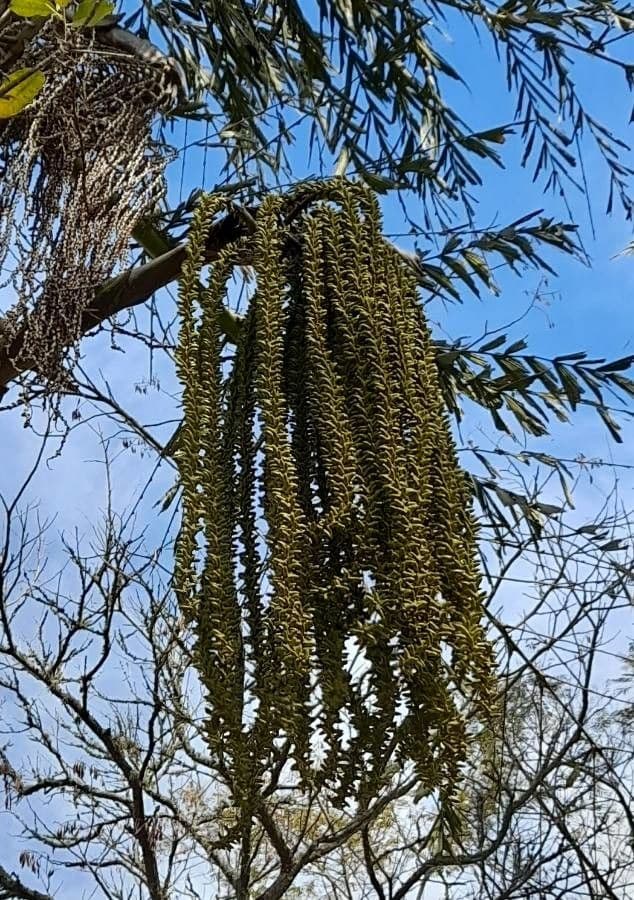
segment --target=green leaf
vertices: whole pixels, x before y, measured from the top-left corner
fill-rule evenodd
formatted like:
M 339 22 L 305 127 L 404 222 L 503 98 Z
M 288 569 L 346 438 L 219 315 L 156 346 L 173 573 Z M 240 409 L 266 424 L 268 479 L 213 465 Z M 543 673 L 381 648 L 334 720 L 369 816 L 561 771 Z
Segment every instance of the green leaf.
M 479 353 L 491 351 L 503 345 L 507 338 L 506 334 L 502 334 L 490 341 L 479 347 L 478 350 Z
M 180 486 L 180 484 L 177 480 L 166 492 L 162 498 L 154 504 L 154 508 L 160 505 L 160 510 L 163 512 L 167 510 L 171 505 L 176 497 Z
M 433 166 L 431 161 L 424 157 L 413 158 L 415 159 L 410 158 L 399 166 L 399 170 L 404 173 L 408 172 L 433 173 Z
M 443 261 L 448 268 L 469 287 L 476 296 L 480 296 L 478 288 L 472 276 L 470 275 L 465 266 L 460 260 L 455 259 L 450 256 L 443 257 Z
M 625 545 L 623 539 L 614 539 L 602 545 L 598 548 L 603 551 L 613 551 L 618 550 L 625 549 Z
M 384 194 L 398 186 L 397 182 L 382 175 L 362 169 L 359 174 L 370 188 L 377 193 Z
M 480 132 L 473 136 L 482 141 L 486 141 L 501 144 L 505 143 L 507 134 L 513 134 L 513 131 L 506 127 L 500 127 Z
M 566 502 L 571 509 L 575 508 L 573 497 L 567 480 L 562 472 L 559 469 L 558 472 L 559 478 Z
M 46 0 L 11 0 L 10 9 L 15 15 L 28 18 L 41 17 L 49 17 L 55 10 L 55 6 Z
M 596 372 L 611 372 L 627 370 L 629 368 L 634 364 L 634 355 L 630 355 L 605 364 L 597 368 Z
M 578 351 L 578 352 L 556 356 L 553 360 L 555 364 L 566 361 L 578 361 L 583 360 L 587 357 L 587 353 L 584 351 Z
M 527 343 L 524 339 L 520 339 L 507 347 L 505 353 L 507 354 L 511 354 L 519 352 L 527 348 Z
M 589 524 L 581 526 L 575 529 L 575 533 L 582 534 L 589 534 L 593 535 L 597 533 L 601 529 L 601 525 L 597 523 L 589 523 Z
M 571 370 L 555 361 L 555 368 L 558 374 L 564 391 L 573 411 L 575 410 L 583 392 L 575 376 Z
M 460 355 L 460 350 L 452 350 L 437 354 L 436 360 L 438 365 L 442 368 L 446 369 L 450 369 L 455 361 Z
M 549 517 L 558 515 L 564 512 L 564 509 L 560 506 L 536 501 L 535 504 L 536 507 L 540 512 Z
M 106 0 L 81 0 L 73 16 L 72 23 L 73 27 L 93 27 L 114 12 L 114 5 Z
M 27 68 L 23 68 L 11 73 L 0 85 L 0 119 L 10 118 L 22 112 L 32 101 L 41 90 L 45 82 L 45 76 L 39 71 Z
M 623 440 L 620 434 L 620 429 L 618 424 L 610 414 L 608 410 L 602 407 L 597 407 L 597 411 L 610 432 L 614 440 L 618 443 L 622 443 Z
M 616 373 L 611 376 L 610 380 L 622 390 L 629 395 L 634 395 L 634 380 Z
M 492 277 L 492 273 L 486 261 L 483 257 L 469 249 L 465 249 L 462 253 L 463 257 L 471 266 L 476 276 L 491 290 L 496 293 L 498 293 Z

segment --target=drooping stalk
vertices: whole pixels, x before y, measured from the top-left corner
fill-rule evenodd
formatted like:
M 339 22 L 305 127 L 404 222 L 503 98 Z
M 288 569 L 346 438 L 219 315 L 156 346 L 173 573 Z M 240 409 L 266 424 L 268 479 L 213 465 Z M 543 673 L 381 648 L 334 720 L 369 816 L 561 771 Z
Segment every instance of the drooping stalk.
M 476 552 L 476 531 L 467 479 L 460 469 L 441 395 L 429 334 L 412 276 L 395 250 L 383 238 L 376 199 L 358 186 L 338 181 L 302 188 L 302 194 L 267 199 L 256 216 L 252 246 L 256 285 L 231 369 L 222 368 L 219 320 L 232 260 L 231 247 L 211 269 L 209 287 L 202 294 L 195 288 L 205 231 L 216 208 L 205 199 L 194 223 L 181 291 L 181 333 L 178 363 L 183 389 L 183 438 L 178 457 L 183 483 L 183 517 L 175 577 L 179 599 L 198 630 L 197 663 L 209 700 L 210 741 L 234 781 L 234 793 L 245 812 L 275 755 L 276 742 L 283 736 L 292 742 L 292 757 L 303 783 L 327 786 L 339 800 L 378 789 L 390 758 L 415 767 L 426 790 L 449 795 L 457 788 L 470 737 L 490 721 L 496 688 L 492 650 L 481 623 L 482 603 Z

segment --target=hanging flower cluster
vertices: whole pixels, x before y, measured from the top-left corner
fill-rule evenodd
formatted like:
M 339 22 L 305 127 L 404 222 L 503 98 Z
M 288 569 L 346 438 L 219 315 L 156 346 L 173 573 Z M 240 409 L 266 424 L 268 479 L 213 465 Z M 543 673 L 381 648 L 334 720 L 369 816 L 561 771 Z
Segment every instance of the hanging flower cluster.
M 183 494 L 182 525 L 176 549 L 175 585 L 181 606 L 197 631 L 196 659 L 208 699 L 210 745 L 233 780 L 234 795 L 246 813 L 283 739 L 289 742 L 294 763 L 303 783 L 328 786 L 340 800 L 377 789 L 391 760 L 414 766 L 426 790 L 454 791 L 470 735 L 489 719 L 496 692 L 492 649 L 483 631 L 475 527 L 467 478 L 459 467 L 441 396 L 432 348 L 412 275 L 398 253 L 383 238 L 376 199 L 354 184 L 337 182 L 307 186 L 289 198 L 270 197 L 261 205 L 249 243 L 257 284 L 230 371 L 222 361 L 219 318 L 230 275 L 245 246 L 229 246 L 212 267 L 208 286 L 200 290 L 206 235 L 222 201 L 203 199 L 194 221 L 180 291 L 181 332 L 177 363 L 183 390 L 183 429 L 178 458 Z
M 4 316 L 3 345 L 8 346 L 20 334 L 20 361 L 27 364 L 54 390 L 64 386 L 64 363 L 75 354 L 82 328 L 82 319 L 94 298 L 96 287 L 109 277 L 126 254 L 133 229 L 141 217 L 154 209 L 163 192 L 166 155 L 152 139 L 152 124 L 164 100 L 161 88 L 164 71 L 133 55 L 97 44 L 95 32 L 70 28 L 55 17 L 35 23 L 6 15 L 0 29 L 0 75 L 11 77 L 12 71 L 36 71 L 45 77 L 44 85 L 30 105 L 16 116 L 0 121 L 0 284 L 12 287 L 14 305 Z

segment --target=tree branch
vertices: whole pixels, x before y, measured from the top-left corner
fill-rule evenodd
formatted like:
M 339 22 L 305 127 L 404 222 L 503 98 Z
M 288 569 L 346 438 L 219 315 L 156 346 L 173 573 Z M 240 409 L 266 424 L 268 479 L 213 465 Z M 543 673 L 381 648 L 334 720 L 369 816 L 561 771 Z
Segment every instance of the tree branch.
M 29 888 L 25 885 L 16 877 L 0 866 L 0 897 L 4 900 L 10 900 L 10 898 L 16 898 L 16 900 L 51 900 L 50 895 L 42 893 L 34 889 Z

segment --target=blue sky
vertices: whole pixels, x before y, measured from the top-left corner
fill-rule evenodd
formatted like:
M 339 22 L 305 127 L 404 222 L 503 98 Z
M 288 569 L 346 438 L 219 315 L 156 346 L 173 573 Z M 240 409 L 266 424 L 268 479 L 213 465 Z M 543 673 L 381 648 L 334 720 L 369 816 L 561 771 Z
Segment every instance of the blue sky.
M 607 174 L 594 146 L 586 140 L 583 146 L 594 235 L 586 198 L 571 191 L 568 198 L 593 266 L 589 267 L 555 254 L 549 256 L 559 275 L 541 284 L 539 275 L 531 271 L 519 278 L 507 272 L 499 272 L 500 297 L 465 297 L 464 304 L 432 304 L 427 311 L 438 336 L 476 336 L 525 316 L 510 329 L 515 338 L 526 337 L 531 350 L 547 356 L 587 349 L 592 355 L 618 358 L 634 351 L 631 309 L 634 285 L 634 257 L 617 256 L 631 238 L 631 228 L 619 211 L 606 218 Z M 62 453 L 42 467 L 27 494 L 45 517 L 55 517 L 55 528 L 89 534 L 106 502 L 102 438 L 111 436 L 114 428 L 102 419 L 87 421 L 92 411 L 83 405 L 84 423 L 69 435 Z M 103 376 L 120 402 L 145 424 L 178 419 L 177 386 L 170 362 L 156 356 L 153 370 L 161 389 L 149 385 L 146 394 L 134 389 L 149 376 L 147 353 L 138 343 L 126 342 L 124 354 L 111 350 L 108 339 L 102 336 L 83 341 L 83 362 L 96 380 Z M 489 46 L 480 46 L 470 27 L 463 23 L 446 36 L 446 54 L 458 62 L 470 88 L 450 88 L 473 129 L 490 128 L 513 119 L 513 104 L 505 90 L 502 73 Z M 520 141 L 512 138 L 502 150 L 507 166 L 503 171 L 489 164 L 483 167 L 484 186 L 478 191 L 477 225 L 485 226 L 509 222 L 533 210 L 544 208 L 547 214 L 566 219 L 568 213 L 560 198 L 544 195 L 540 183 L 532 184 L 529 173 L 519 169 Z M 167 514 L 158 515 L 155 504 L 174 481 L 174 469 L 166 462 L 155 475 L 155 454 L 134 453 L 115 439 L 109 443 L 116 506 L 123 509 L 133 506 L 151 475 L 152 480 L 139 505 L 139 521 L 146 521 L 148 541 L 158 540 L 167 525 Z M 580 453 L 625 466 L 633 464 L 634 423 L 622 418 L 624 444 L 616 445 L 595 414 L 581 409 L 570 426 L 555 425 L 550 436 L 527 443 L 528 447 L 571 458 Z M 582 64 L 577 67 L 577 78 L 593 111 L 627 140 L 630 105 L 622 77 L 605 66 Z M 39 437 L 24 426 L 18 409 L 2 412 L 2 464 L 0 468 L 0 492 L 10 497 L 39 449 Z M 629 468 L 603 468 L 579 484 L 572 521 L 590 521 L 618 476 L 621 501 L 632 509 L 634 478 Z M 201 184 L 202 154 L 192 149 L 170 169 L 170 195 L 179 200 L 182 172 L 184 196 Z M 459 444 L 470 440 L 492 448 L 500 438 L 481 415 L 469 415 L 460 430 Z M 305 129 L 299 130 L 292 157 L 297 179 L 315 174 L 306 167 Z M 403 218 L 395 199 L 384 200 L 386 232 L 403 232 Z M 624 650 L 631 630 L 631 617 L 625 613 L 613 625 L 616 653 Z M 212 187 L 218 155 L 208 154 L 205 188 Z M 510 613 L 524 602 L 512 588 L 506 595 Z M 606 674 L 618 673 L 618 660 L 605 658 Z M 168 310 L 173 302 L 169 291 L 160 293 L 161 308 Z M 166 439 L 174 425 L 156 429 L 156 435 Z M 561 500 L 561 490 L 554 484 L 552 500 Z M 60 550 L 53 539 L 51 550 L 53 562 Z M 530 305 L 539 287 L 543 300 Z M 397 238 L 395 242 L 411 247 L 409 238 Z M 198 136 L 191 125 L 187 137 L 190 141 Z M 174 144 L 184 141 L 184 134 L 176 134 Z M 15 400 L 15 391 L 5 399 Z

